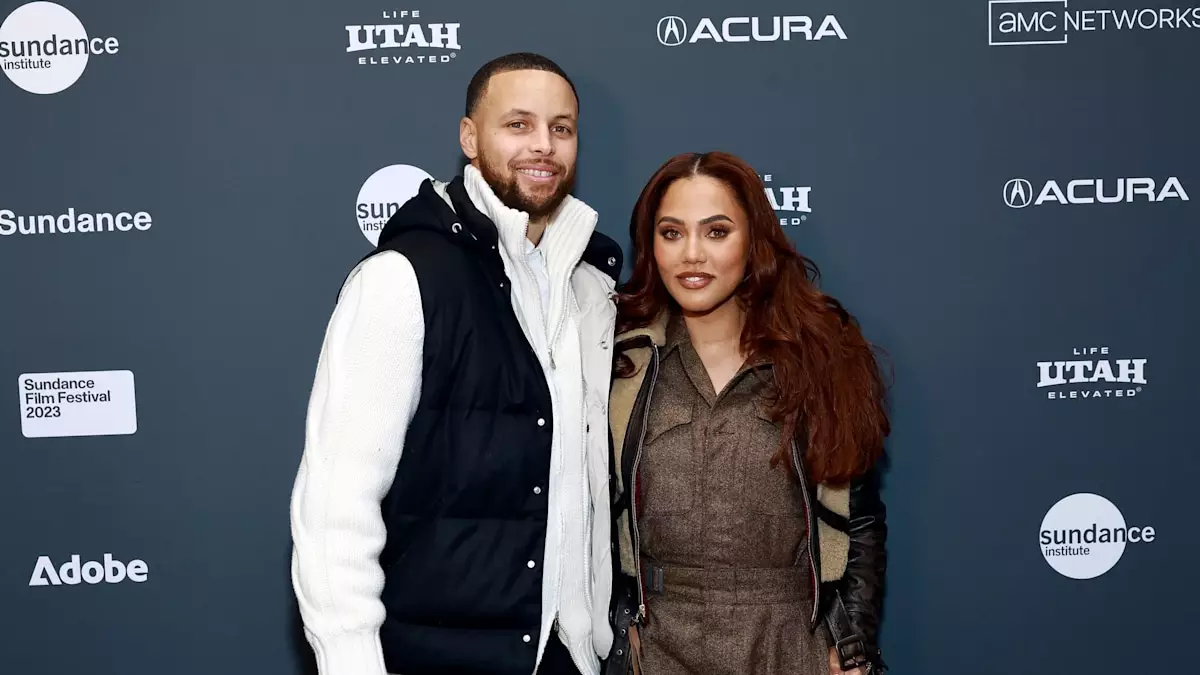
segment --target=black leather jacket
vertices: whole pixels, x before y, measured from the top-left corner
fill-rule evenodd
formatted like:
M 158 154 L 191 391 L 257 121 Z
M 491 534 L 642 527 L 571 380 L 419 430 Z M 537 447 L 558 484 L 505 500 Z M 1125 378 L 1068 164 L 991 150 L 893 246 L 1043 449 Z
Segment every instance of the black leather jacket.
M 845 670 L 860 666 L 870 675 L 883 672 L 886 668 L 877 645 L 886 567 L 886 508 L 880 496 L 877 470 L 852 481 L 849 491 L 849 518 L 833 513 L 816 499 L 816 488 L 807 478 L 801 458 L 802 450 L 797 442 L 792 444 L 792 464 L 804 485 L 805 511 L 807 519 L 810 572 L 814 587 L 811 620 L 815 631 L 822 623 L 829 629 Z M 644 425 L 658 371 L 659 348 L 646 336 L 638 336 L 617 345 L 619 351 L 644 348 L 652 350 L 623 438 L 613 441 L 622 443 L 619 462 L 610 462 L 613 489 L 614 589 L 611 611 L 615 640 L 604 670 L 607 675 L 624 675 L 631 672 L 629 630 L 644 619 L 644 578 L 641 569 L 624 570 L 621 560 L 621 539 L 632 541 L 634 562 L 640 560 L 633 491 L 618 487 L 634 485 L 633 476 L 644 437 Z M 849 535 L 849 548 L 846 568 L 839 580 L 819 583 L 822 576 L 818 519 L 834 529 Z M 610 414 L 622 414 L 614 408 Z

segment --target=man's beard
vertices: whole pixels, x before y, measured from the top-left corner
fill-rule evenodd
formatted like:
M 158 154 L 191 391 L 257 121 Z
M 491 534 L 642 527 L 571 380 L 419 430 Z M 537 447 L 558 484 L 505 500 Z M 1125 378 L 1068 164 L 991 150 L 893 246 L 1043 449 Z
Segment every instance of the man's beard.
M 508 179 L 504 177 L 498 169 L 481 152 L 479 161 L 481 175 L 502 203 L 510 208 L 525 212 L 529 215 L 530 219 L 536 221 L 551 215 L 556 211 L 573 189 L 575 177 L 574 169 L 568 169 L 558 162 L 543 162 L 551 170 L 555 171 L 559 179 L 557 189 L 547 197 L 530 196 L 521 191 L 517 170 L 510 166 Z

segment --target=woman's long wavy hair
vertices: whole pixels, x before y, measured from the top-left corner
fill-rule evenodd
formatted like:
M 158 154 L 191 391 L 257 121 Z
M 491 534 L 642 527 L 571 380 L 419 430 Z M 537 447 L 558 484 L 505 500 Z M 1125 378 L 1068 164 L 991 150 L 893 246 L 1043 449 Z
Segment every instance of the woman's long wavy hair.
M 881 458 L 890 428 L 885 400 L 886 392 L 872 346 L 864 339 L 858 324 L 836 299 L 818 290 L 819 270 L 811 260 L 799 255 L 785 235 L 757 172 L 740 158 L 724 152 L 679 154 L 662 165 L 645 186 L 634 208 L 629 230 L 635 254 L 633 274 L 618 296 L 618 333 L 649 325 L 665 310 L 679 311 L 659 276 L 654 254 L 655 220 L 666 189 L 677 179 L 704 175 L 725 183 L 747 213 L 749 254 L 745 279 L 736 292 L 736 300 L 747 313 L 740 344 L 748 358 L 767 357 L 773 364 L 774 382 L 766 401 L 773 420 L 781 426 L 781 443 L 771 461 L 773 467 L 783 462 L 791 472 L 790 439 L 805 440 L 804 468 L 813 482 L 840 485 L 867 472 Z M 622 354 L 617 361 L 617 377 L 631 376 L 633 363 Z

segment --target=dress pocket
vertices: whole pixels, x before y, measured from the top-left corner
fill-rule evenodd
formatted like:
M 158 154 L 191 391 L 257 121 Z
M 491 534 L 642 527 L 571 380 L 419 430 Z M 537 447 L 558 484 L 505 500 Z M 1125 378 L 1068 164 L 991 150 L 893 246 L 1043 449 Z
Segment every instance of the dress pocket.
M 763 403 L 756 398 L 753 405 L 752 419 L 746 422 L 737 456 L 737 488 L 747 508 L 755 514 L 782 516 L 803 516 L 802 496 L 799 485 L 783 461 L 771 466 L 771 460 L 778 448 L 780 439 L 778 426 L 772 421 Z
M 667 391 L 651 406 L 646 424 L 646 436 L 639 468 L 640 485 L 641 515 L 647 517 L 684 513 L 692 509 L 695 486 L 695 469 L 692 418 L 692 406 L 671 396 Z

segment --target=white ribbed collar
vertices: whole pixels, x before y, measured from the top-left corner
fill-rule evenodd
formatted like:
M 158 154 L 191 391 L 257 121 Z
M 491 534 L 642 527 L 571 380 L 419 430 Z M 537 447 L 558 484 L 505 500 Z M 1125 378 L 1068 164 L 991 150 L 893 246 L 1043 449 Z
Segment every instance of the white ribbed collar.
M 597 212 L 573 196 L 568 196 L 549 222 L 538 246 L 545 259 L 550 285 L 548 314 L 546 327 L 551 366 L 555 361 L 560 333 L 571 310 L 571 275 L 578 264 L 596 226 Z M 526 261 L 528 213 L 505 206 L 486 182 L 477 168 L 468 164 L 464 171 L 464 183 L 468 195 L 476 207 L 495 224 L 506 257 L 513 261 Z M 528 295 L 515 300 L 520 304 L 531 301 Z M 519 312 L 518 319 L 525 323 Z M 527 262 L 523 267 L 529 269 Z
M 598 217 L 597 212 L 582 201 L 569 195 L 548 223 L 539 245 L 546 259 L 551 278 L 555 285 L 577 265 L 595 229 Z M 522 259 L 526 254 L 527 231 L 529 218 L 528 213 L 505 206 L 484 179 L 480 171 L 469 163 L 464 169 L 464 183 L 467 193 L 477 208 L 495 224 L 501 242 L 511 259 Z

